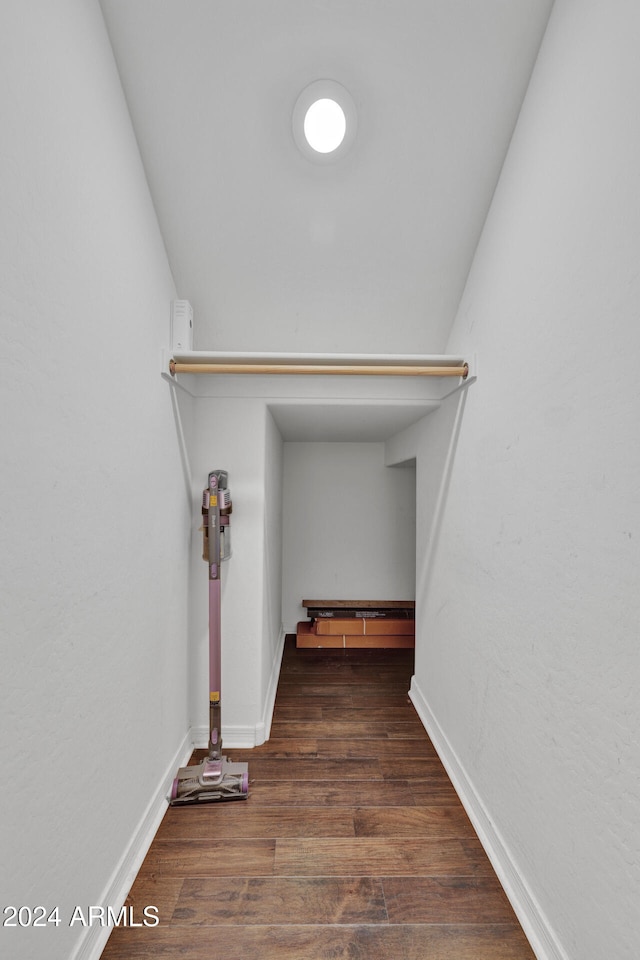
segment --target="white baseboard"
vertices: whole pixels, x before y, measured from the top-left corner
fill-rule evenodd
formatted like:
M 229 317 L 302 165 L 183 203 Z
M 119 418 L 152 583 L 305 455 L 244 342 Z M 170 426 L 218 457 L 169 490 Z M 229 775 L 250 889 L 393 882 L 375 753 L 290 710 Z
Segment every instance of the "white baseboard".
M 249 749 L 256 746 L 256 734 L 259 725 L 252 726 L 246 725 L 226 725 L 222 723 L 222 739 L 223 751 L 228 748 L 243 749 Z M 191 738 L 193 748 L 204 749 L 208 747 L 209 730 L 208 726 L 198 725 L 191 728 Z
M 167 768 L 142 817 L 103 892 L 96 902 L 105 906 L 112 906 L 117 913 L 124 904 L 130 889 L 155 836 L 167 808 L 167 800 L 174 777 L 178 768 L 186 763 L 193 748 L 190 731 L 183 740 Z M 70 960 L 99 960 L 112 929 L 108 926 L 92 925 L 85 928 L 85 932 L 72 955 Z
M 519 871 L 511 852 L 491 818 L 481 798 L 430 708 L 414 676 L 409 695 L 468 815 L 538 960 L 571 960 L 558 941 L 546 917 L 531 890 Z

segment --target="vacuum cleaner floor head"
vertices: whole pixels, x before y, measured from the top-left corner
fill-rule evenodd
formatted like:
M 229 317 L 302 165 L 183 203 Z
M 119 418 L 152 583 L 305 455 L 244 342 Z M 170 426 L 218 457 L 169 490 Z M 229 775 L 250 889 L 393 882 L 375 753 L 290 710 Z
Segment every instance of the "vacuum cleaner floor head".
M 212 771 L 212 762 L 207 758 L 200 764 L 180 768 L 173 782 L 169 803 L 175 805 L 246 799 L 248 795 L 248 764 L 230 762 L 223 756 Z

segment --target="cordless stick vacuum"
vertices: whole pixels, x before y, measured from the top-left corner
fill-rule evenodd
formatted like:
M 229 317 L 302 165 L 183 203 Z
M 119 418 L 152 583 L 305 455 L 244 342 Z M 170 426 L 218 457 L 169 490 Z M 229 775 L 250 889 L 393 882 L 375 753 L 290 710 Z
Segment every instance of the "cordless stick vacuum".
M 201 764 L 180 768 L 173 782 L 169 803 L 173 805 L 244 799 L 248 796 L 248 763 L 231 763 L 222 754 L 221 715 L 221 591 L 220 571 L 221 562 L 230 556 L 229 518 L 232 511 L 227 472 L 219 470 L 209 473 L 208 487 L 203 493 L 203 558 L 208 562 L 209 578 L 209 667 L 210 685 L 208 754 Z

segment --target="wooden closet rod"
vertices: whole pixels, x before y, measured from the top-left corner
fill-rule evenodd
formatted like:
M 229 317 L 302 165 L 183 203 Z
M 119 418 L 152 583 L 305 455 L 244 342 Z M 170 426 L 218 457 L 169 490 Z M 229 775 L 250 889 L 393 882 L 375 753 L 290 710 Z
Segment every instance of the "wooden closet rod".
M 270 374 L 309 375 L 350 375 L 373 376 L 419 376 L 456 377 L 467 379 L 469 368 L 467 363 L 455 366 L 434 366 L 415 364 L 341 364 L 319 363 L 248 363 L 232 362 L 192 363 L 178 362 L 172 359 L 168 365 L 172 375 L 183 373 L 214 374 Z

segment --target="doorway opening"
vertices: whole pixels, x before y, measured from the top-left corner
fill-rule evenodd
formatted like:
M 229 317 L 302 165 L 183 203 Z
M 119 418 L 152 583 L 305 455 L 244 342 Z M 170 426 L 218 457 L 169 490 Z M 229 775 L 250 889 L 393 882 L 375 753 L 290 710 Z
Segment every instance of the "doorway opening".
M 338 600 L 415 600 L 416 558 L 416 480 L 415 461 L 396 467 L 385 466 L 385 442 L 298 442 L 284 442 L 283 457 L 283 528 L 282 611 L 286 634 L 295 632 L 297 622 L 307 616 L 301 604 L 304 597 Z

